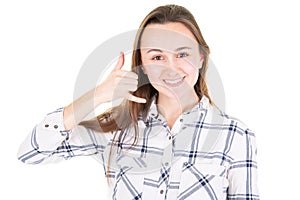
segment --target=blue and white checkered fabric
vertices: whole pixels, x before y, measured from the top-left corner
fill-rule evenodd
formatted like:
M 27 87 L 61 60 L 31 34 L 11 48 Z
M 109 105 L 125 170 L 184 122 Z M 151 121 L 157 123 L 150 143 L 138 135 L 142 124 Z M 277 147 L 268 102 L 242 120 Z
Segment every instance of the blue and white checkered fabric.
M 78 156 L 92 155 L 103 164 L 112 190 L 112 199 L 140 199 L 147 200 L 166 199 L 171 200 L 175 199 L 204 200 L 208 199 L 217 200 L 229 199 L 242 200 L 258 200 L 256 151 L 255 134 L 237 119 L 230 117 L 208 103 L 208 99 L 204 96 L 199 103 L 190 110 L 183 113 L 177 120 L 171 130 L 168 126 L 163 116 L 158 113 L 156 106 L 153 102 L 145 122 L 141 117 L 138 123 L 138 139 L 136 145 L 132 146 L 134 139 L 134 128 L 127 129 L 121 136 L 119 132 L 113 133 L 101 133 L 79 126 L 70 131 L 65 131 L 62 118 L 63 108 L 46 116 L 43 122 L 37 125 L 21 146 L 19 152 L 19 158 L 22 162 L 35 164 L 60 161 Z M 114 135 L 118 140 L 111 142 Z

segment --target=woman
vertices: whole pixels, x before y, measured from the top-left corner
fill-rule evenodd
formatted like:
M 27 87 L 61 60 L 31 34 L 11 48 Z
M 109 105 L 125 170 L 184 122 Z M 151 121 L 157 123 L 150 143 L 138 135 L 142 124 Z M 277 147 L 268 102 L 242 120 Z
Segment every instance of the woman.
M 24 162 L 33 164 L 53 162 L 83 155 L 94 155 L 103 163 L 108 181 L 112 190 L 112 199 L 254 199 L 259 199 L 256 183 L 256 149 L 254 133 L 238 120 L 230 117 L 218 109 L 213 103 L 210 97 L 205 79 L 209 53 L 209 49 L 192 14 L 185 8 L 175 5 L 167 5 L 156 8 L 148 14 L 141 24 L 136 36 L 132 58 L 132 68 L 130 72 L 122 70 L 125 55 L 121 53 L 117 64 L 105 81 L 70 104 L 47 115 L 42 123 L 37 125 L 21 146 L 19 152 L 19 159 Z M 125 99 L 121 104 L 88 121 L 81 121 L 96 107 L 106 102 L 110 102 L 119 98 Z

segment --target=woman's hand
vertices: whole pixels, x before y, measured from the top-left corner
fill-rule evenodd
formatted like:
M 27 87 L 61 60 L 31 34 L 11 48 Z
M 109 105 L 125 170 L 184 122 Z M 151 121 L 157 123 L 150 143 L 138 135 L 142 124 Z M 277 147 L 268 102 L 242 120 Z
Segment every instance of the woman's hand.
M 103 83 L 96 87 L 95 94 L 96 102 L 102 102 L 100 103 L 108 102 L 121 98 L 125 98 L 131 101 L 133 101 L 139 103 L 146 103 L 146 99 L 134 96 L 129 92 L 133 92 L 137 90 L 138 82 L 138 75 L 131 71 L 126 71 L 121 69 L 124 65 L 124 53 L 122 52 L 121 51 L 119 59 L 116 65 L 113 70 Z
M 80 122 L 91 112 L 98 106 L 105 102 L 109 102 L 115 100 L 119 98 L 125 98 L 131 101 L 139 103 L 146 103 L 145 99 L 135 96 L 130 93 L 137 90 L 138 80 L 138 75 L 134 72 L 122 70 L 124 63 L 124 54 L 125 53 L 121 52 L 119 59 L 116 65 L 110 75 L 106 78 L 104 82 L 99 85 L 95 88 L 91 90 L 86 93 L 64 108 L 64 114 L 63 114 L 65 129 L 69 130 L 76 126 Z

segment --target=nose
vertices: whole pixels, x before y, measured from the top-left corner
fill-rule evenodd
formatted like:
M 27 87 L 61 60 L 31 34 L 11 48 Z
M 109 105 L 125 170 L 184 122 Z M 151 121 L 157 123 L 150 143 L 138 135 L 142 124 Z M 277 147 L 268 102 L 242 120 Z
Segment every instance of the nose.
M 171 75 L 175 75 L 181 72 L 182 72 L 181 66 L 180 64 L 174 55 L 168 57 L 167 68 L 169 70 L 169 74 Z

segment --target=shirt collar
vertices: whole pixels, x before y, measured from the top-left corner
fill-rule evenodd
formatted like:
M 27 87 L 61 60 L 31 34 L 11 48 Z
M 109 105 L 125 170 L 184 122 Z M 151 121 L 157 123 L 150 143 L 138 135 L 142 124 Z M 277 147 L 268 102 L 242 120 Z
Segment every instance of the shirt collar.
M 199 110 L 204 110 L 208 109 L 209 105 L 210 105 L 209 100 L 204 94 L 201 99 L 193 108 L 182 113 L 183 115 L 187 115 L 191 113 L 201 111 Z M 150 108 L 147 116 L 147 120 L 149 120 L 149 118 L 155 119 L 159 119 L 160 117 L 160 115 L 157 108 L 156 98 L 155 96 L 152 100 Z

